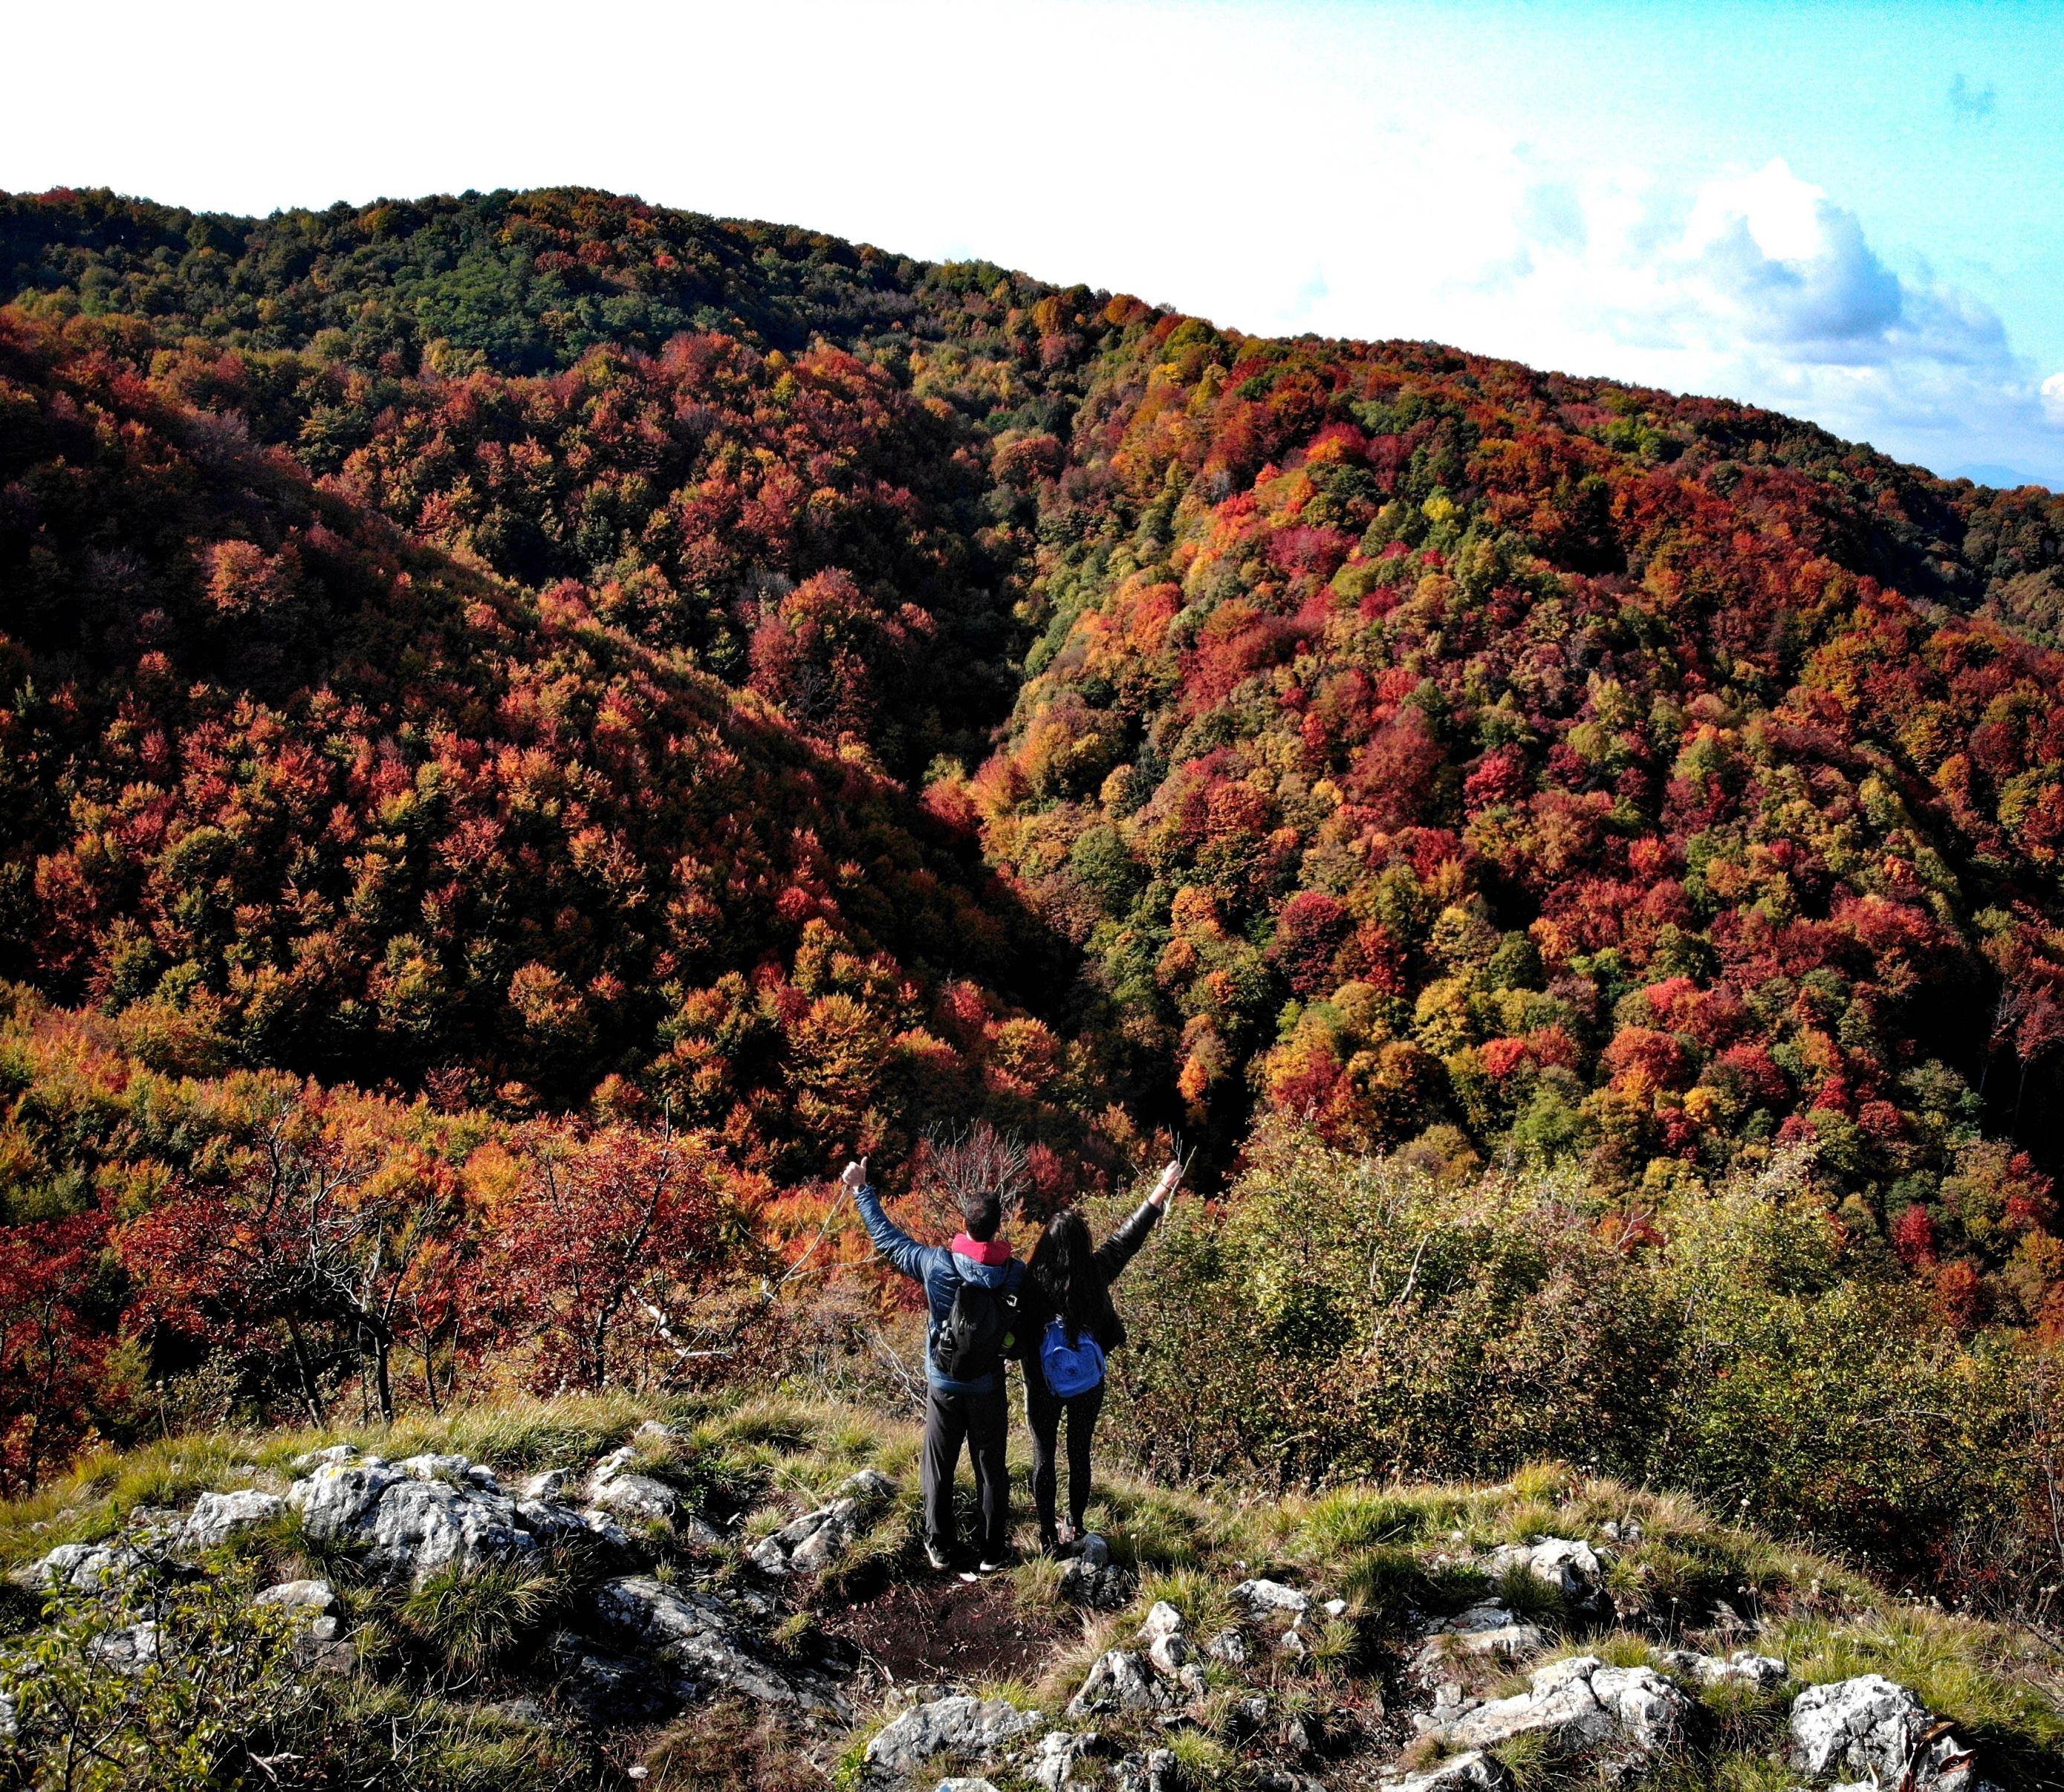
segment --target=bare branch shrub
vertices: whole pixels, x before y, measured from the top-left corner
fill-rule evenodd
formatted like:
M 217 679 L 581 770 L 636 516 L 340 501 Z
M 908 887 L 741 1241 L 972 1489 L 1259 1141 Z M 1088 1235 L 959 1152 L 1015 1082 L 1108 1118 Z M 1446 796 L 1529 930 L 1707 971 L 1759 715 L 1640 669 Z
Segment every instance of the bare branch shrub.
M 1028 1145 L 1018 1134 L 1000 1130 L 985 1119 L 950 1129 L 936 1129 L 925 1136 L 913 1156 L 913 1182 L 927 1223 L 950 1234 L 961 1229 L 965 1200 L 992 1192 L 998 1197 L 1006 1226 L 1018 1215 L 1034 1187 Z

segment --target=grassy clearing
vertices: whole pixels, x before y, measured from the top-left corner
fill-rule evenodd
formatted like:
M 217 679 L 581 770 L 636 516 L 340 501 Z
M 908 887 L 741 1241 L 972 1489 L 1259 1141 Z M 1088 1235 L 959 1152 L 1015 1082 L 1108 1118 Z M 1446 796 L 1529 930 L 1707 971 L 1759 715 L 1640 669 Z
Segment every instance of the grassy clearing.
M 1042 1645 L 1020 1678 L 974 1689 L 1058 1714 L 1103 1652 L 1131 1645 L 1150 1607 L 1166 1600 L 1199 1641 L 1243 1621 L 1232 1586 L 1265 1575 L 1346 1607 L 1306 1618 L 1301 1654 L 1272 1647 L 1279 1620 L 1245 1625 L 1253 1658 L 1244 1670 L 1212 1663 L 1194 1730 L 1099 1719 L 1107 1736 L 1123 1746 L 1175 1747 L 1197 1792 L 1252 1783 L 1258 1763 L 1301 1724 L 1320 1752 L 1307 1762 L 1329 1782 L 1361 1783 L 1405 1747 L 1401 1728 L 1344 1729 L 1340 1711 L 1378 1709 L 1380 1689 L 1413 1696 L 1400 1670 L 1419 1648 L 1419 1621 L 1494 1600 L 1548 1633 L 1547 1657 L 1581 1650 L 1624 1666 L 1656 1661 L 1659 1646 L 1689 1638 L 1723 1649 L 1747 1642 L 1787 1658 L 1800 1681 L 1885 1672 L 1989 1747 L 2013 1792 L 2064 1786 L 2056 1661 L 2030 1637 L 1893 1602 L 1839 1564 L 1714 1520 L 1693 1503 L 1540 1464 L 1494 1485 L 1343 1487 L 1314 1496 L 1239 1501 L 1102 1472 L 1089 1516 L 1136 1583 L 1124 1610 L 1083 1613 L 1062 1597 L 1066 1564 L 1038 1555 L 1022 1442 L 1012 1453 L 1020 1560 L 1003 1585 Z M 204 1435 L 97 1458 L 37 1499 L 0 1508 L 0 1552 L 14 1565 L 64 1540 L 107 1535 L 141 1508 L 183 1504 L 204 1488 L 284 1486 L 292 1462 L 309 1448 L 346 1438 L 392 1458 L 422 1452 L 464 1453 L 508 1476 L 546 1467 L 581 1472 L 634 1434 L 637 1466 L 684 1493 L 702 1517 L 738 1537 L 760 1536 L 824 1501 L 863 1467 L 897 1482 L 833 1573 L 788 1584 L 797 1609 L 769 1626 L 765 1646 L 777 1658 L 809 1658 L 840 1613 L 920 1574 L 917 1428 L 832 1403 L 704 1396 L 677 1401 L 573 1400 L 459 1412 L 381 1432 Z M 332 1726 L 385 1725 L 387 1740 L 350 1755 L 415 1783 L 522 1789 L 570 1784 L 563 1744 L 495 1713 L 490 1697 L 541 1671 L 546 1635 L 578 1611 L 594 1569 L 579 1556 L 429 1581 L 409 1592 L 365 1583 L 351 1560 L 315 1545 L 291 1516 L 237 1542 L 256 1572 L 330 1577 L 369 1672 L 337 1689 Z M 777 1724 L 746 1708 L 717 1707 L 707 1726 L 685 1719 L 640 1742 L 647 1785 L 784 1791 L 824 1781 Z M 1783 1722 L 1793 1691 L 1686 1686 L 1703 1711 L 1691 1750 L 1646 1778 L 1654 1792 L 1780 1792 Z M 1558 1589 L 1522 1569 L 1491 1577 L 1477 1563 L 1490 1548 L 1555 1535 L 1606 1548 L 1617 1623 L 1600 1630 L 1566 1609 Z M 661 1532 L 659 1576 L 734 1590 L 752 1579 L 735 1551 L 696 1552 Z M 1500 1751 L 1522 1792 L 1550 1792 L 1580 1770 L 1519 1744 Z M 1453 1673 L 1477 1693 L 1525 1687 L 1529 1677 L 1490 1657 L 1457 1657 Z M 863 1723 L 837 1772 L 852 1779 L 870 1726 Z M 1268 1702 L 1259 1732 L 1241 1713 L 1258 1691 Z

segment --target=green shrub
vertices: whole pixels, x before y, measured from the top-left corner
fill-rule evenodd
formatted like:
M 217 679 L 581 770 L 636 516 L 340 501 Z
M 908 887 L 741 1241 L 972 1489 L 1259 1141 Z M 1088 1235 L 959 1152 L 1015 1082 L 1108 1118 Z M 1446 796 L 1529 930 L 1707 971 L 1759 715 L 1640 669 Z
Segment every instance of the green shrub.
M 1653 1229 L 1635 1238 L 1572 1176 L 1512 1166 L 1457 1183 L 1429 1176 L 1406 1154 L 1367 1159 L 1328 1147 L 1307 1126 L 1277 1118 L 1260 1126 L 1224 1202 L 1179 1206 L 1124 1297 L 1135 1347 L 1115 1357 L 1107 1428 L 1133 1456 L 1168 1477 L 1224 1476 L 1286 1488 L 1327 1488 L 1346 1481 L 1510 1481 L 1506 1505 L 1457 1518 L 1473 1543 L 1581 1523 L 1590 1536 L 1610 1513 L 1571 1515 L 1586 1475 L 1685 1488 L 1783 1536 L 1837 1545 L 1899 1577 L 1925 1577 L 2001 1609 L 2033 1609 L 2064 1570 L 2043 1500 L 2064 1428 L 2064 1389 L 2054 1367 L 2001 1331 L 1960 1337 L 1856 1216 L 1838 1220 L 1830 1194 L 1795 1154 L 1710 1189 L 1689 1176 L 1664 1192 Z M 1317 1501 L 1305 1515 L 1304 1548 L 1329 1555 L 1432 1534 L 1440 1520 L 1389 1492 L 1352 1492 Z M 1658 1609 L 1737 1599 L 1772 1567 L 1758 1564 L 1649 1553 L 1643 1592 Z
M 121 1792 L 146 1786 L 158 1792 L 200 1792 L 234 1778 L 250 1737 L 293 1725 L 314 1697 L 294 1664 L 295 1617 L 280 1609 L 252 1605 L 253 1578 L 248 1567 L 226 1557 L 210 1561 L 210 1573 L 196 1580 L 165 1580 L 151 1573 L 102 1589 L 59 1588 L 46 1601 L 42 1626 L 13 1645 L 5 1675 L 16 1703 L 17 1734 L 7 1748 L 15 1774 L 24 1784 L 62 1783 L 71 1792 Z M 111 1656 L 107 1641 L 135 1626 L 149 1626 L 143 1653 L 131 1664 Z

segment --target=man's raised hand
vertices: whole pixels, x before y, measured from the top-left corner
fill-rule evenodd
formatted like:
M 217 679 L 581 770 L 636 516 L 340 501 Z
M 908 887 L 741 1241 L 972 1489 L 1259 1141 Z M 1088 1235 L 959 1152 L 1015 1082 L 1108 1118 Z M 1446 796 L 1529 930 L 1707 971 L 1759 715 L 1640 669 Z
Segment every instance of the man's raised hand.
M 1179 1184 L 1183 1173 L 1183 1167 L 1179 1161 L 1171 1161 L 1165 1167 L 1147 1199 L 1157 1208 L 1165 1208 L 1167 1201 Z
M 867 1182 L 867 1160 L 864 1158 L 858 1160 L 848 1162 L 840 1178 L 841 1186 L 848 1194 L 854 1193 Z

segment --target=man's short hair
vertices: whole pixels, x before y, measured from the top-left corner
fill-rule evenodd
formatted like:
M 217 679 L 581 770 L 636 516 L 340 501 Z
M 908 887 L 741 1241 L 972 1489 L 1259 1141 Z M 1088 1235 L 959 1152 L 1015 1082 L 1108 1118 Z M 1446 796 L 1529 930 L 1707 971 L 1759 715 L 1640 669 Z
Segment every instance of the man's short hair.
M 960 1202 L 967 1236 L 978 1242 L 987 1242 L 994 1238 L 1002 1222 L 1002 1202 L 993 1191 L 963 1194 Z

